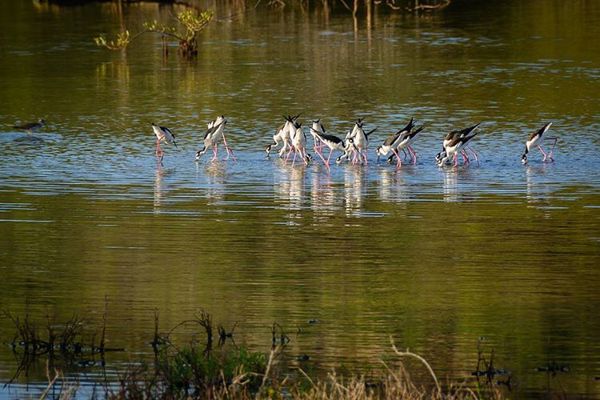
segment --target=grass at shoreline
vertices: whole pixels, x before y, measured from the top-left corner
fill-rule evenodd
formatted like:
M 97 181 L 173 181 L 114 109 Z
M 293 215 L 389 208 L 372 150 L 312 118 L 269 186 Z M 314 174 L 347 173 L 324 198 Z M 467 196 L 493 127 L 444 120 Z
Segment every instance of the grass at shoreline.
M 30 319 L 27 315 L 22 319 L 5 311 L 6 316 L 12 320 L 17 331 L 10 345 L 15 356 L 21 358 L 21 363 L 14 376 L 5 386 L 10 384 L 23 373 L 27 377 L 29 368 L 45 358 L 48 384 L 39 399 L 51 398 L 58 399 L 87 398 L 87 394 L 79 393 L 79 383 L 71 377 L 66 379 L 61 368 L 67 369 L 72 365 L 98 359 L 102 369 L 95 377 L 93 398 L 102 398 L 118 400 L 135 399 L 338 399 L 503 399 L 510 393 L 510 380 L 501 382 L 496 378 L 503 373 L 493 367 L 493 351 L 489 361 L 479 352 L 477 370 L 468 382 L 441 382 L 427 361 L 418 354 L 399 350 L 390 337 L 390 345 L 395 358 L 387 363 L 382 360 L 380 369 L 365 375 L 342 374 L 333 370 L 325 376 L 311 376 L 301 369 L 287 366 L 284 355 L 290 339 L 279 324 L 273 323 L 271 335 L 272 348 L 269 354 L 253 352 L 233 341 L 235 326 L 228 331 L 221 325 L 214 329 L 211 315 L 203 311 L 165 332 L 159 330 L 158 313 L 155 313 L 155 327 L 152 341 L 148 343 L 152 348 L 154 357 L 152 362 L 131 361 L 125 369 L 108 379 L 104 361 L 105 353 L 126 350 L 105 346 L 105 337 L 107 313 L 105 308 L 101 326 L 90 336 L 83 334 L 84 321 L 75 315 L 65 323 L 59 324 L 48 316 L 45 326 Z M 175 343 L 171 335 L 185 324 L 205 339 L 199 341 L 195 339 L 183 344 Z M 425 383 L 417 383 L 403 363 L 411 358 L 411 368 Z
M 333 371 L 322 377 L 311 377 L 301 369 L 291 369 L 279 366 L 279 360 L 286 346 L 276 346 L 268 356 L 258 352 L 250 352 L 243 348 L 207 353 L 198 346 L 189 345 L 175 351 L 167 351 L 159 355 L 153 364 L 136 364 L 122 373 L 116 382 L 98 383 L 104 390 L 99 390 L 94 397 L 115 400 L 144 399 L 225 399 L 244 400 L 257 399 L 340 400 L 345 399 L 356 400 L 379 399 L 385 400 L 400 399 L 446 399 L 451 400 L 474 399 L 501 399 L 508 398 L 509 393 L 491 380 L 472 380 L 468 382 L 440 382 L 426 360 L 414 353 L 398 351 L 392 343 L 392 348 L 399 359 L 392 368 L 381 360 L 382 369 L 376 374 L 344 376 Z M 49 380 L 48 387 L 40 398 L 42 399 L 55 388 L 53 397 L 64 400 L 84 397 L 78 393 L 78 385 L 65 379 L 59 371 L 55 371 L 55 377 Z M 430 376 L 430 383 L 416 384 L 401 359 L 407 357 L 418 360 Z

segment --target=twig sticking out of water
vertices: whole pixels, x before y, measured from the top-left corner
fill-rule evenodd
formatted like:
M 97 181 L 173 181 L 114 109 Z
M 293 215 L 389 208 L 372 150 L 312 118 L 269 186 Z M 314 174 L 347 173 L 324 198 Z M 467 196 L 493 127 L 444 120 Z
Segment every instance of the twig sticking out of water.
M 196 316 L 195 320 L 200 326 L 204 328 L 207 336 L 206 342 L 206 346 L 204 352 L 205 355 L 208 356 L 212 350 L 213 336 L 212 318 L 210 314 L 202 310 L 200 314 Z
M 276 358 L 283 352 L 284 345 L 280 345 L 272 348 L 270 352 L 269 357 L 263 378 L 262 382 L 256 395 L 257 400 L 258 399 L 269 377 L 271 369 L 275 363 Z
M 398 356 L 403 357 L 411 357 L 416 359 L 420 361 L 427 369 L 431 375 L 437 388 L 437 392 L 441 394 L 441 388 L 437 378 L 433 370 L 427 361 L 422 357 L 417 354 L 410 352 L 408 348 L 405 352 L 399 351 L 396 346 L 392 337 L 390 335 L 390 342 L 393 350 Z
M 103 322 L 101 332 L 100 346 L 97 350 L 102 354 L 104 354 L 105 348 L 105 344 L 106 324 L 107 318 L 108 300 L 108 296 L 105 296 L 104 309 L 102 320 Z
M 150 343 L 156 356 L 160 347 L 166 345 L 170 343 L 168 335 L 166 336 L 161 336 L 159 333 L 159 313 L 157 309 L 154 310 L 154 334 L 153 339 Z
M 483 353 L 482 346 L 482 339 L 479 339 L 477 347 L 478 355 L 477 367 L 476 371 L 472 372 L 472 375 L 476 377 L 478 382 L 480 377 L 486 377 L 487 383 L 490 387 L 495 384 L 500 385 L 505 385 L 510 390 L 512 390 L 512 381 L 510 372 L 504 369 L 499 369 L 494 366 L 494 360 L 495 354 L 494 349 L 491 350 L 489 363 L 486 359 Z M 495 376 L 504 376 L 509 375 L 506 381 L 494 381 Z
M 225 343 L 228 338 L 235 344 L 235 341 L 233 340 L 233 336 L 235 329 L 237 325 L 237 321 L 233 326 L 231 330 L 228 333 L 222 325 L 219 325 L 217 329 L 219 336 L 219 346 L 222 347 Z
M 278 323 L 274 322 L 272 326 L 271 332 L 272 334 L 272 348 L 274 348 L 280 345 L 284 346 L 290 342 L 290 338 L 289 337 L 284 331 L 282 327 Z

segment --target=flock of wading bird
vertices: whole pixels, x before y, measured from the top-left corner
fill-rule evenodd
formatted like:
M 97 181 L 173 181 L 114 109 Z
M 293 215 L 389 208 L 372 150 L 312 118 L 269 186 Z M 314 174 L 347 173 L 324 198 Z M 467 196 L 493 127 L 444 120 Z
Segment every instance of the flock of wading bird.
M 354 124 L 352 130 L 348 131 L 343 139 L 332 134 L 328 134 L 320 120 L 313 121 L 309 131 L 313 139 L 313 149 L 328 169 L 332 155 L 337 150 L 341 153 L 335 160 L 336 164 L 344 162 L 368 165 L 367 153 L 370 137 L 378 128 L 371 129 L 367 133 L 363 128 L 364 121 L 359 118 Z M 275 133 L 272 137 L 273 143 L 267 145 L 265 149 L 268 157 L 273 149 L 281 145 L 278 155 L 288 161 L 293 153 L 292 166 L 298 157 L 307 165 L 314 159 L 307 151 L 307 135 L 298 120 L 300 114 L 293 116 L 285 116 L 285 122 L 277 128 Z M 412 117 L 407 125 L 389 136 L 376 149 L 377 158 L 388 156 L 387 162 L 392 164 L 396 158 L 396 169 L 401 168 L 403 159 L 416 164 L 418 156 L 411 145 L 423 130 L 423 125 L 417 127 Z M 447 133 L 442 142 L 442 149 L 434 158 L 440 168 L 453 160 L 453 166 L 458 166 L 460 154 L 465 165 L 470 163 L 469 151 L 479 165 L 478 153 L 469 146 L 477 134 L 479 124 Z M 196 161 L 200 160 L 202 156 L 211 149 L 213 153 L 212 161 L 217 160 L 219 143 L 223 142 L 228 158 L 237 159 L 227 143 L 225 132 L 226 119 L 222 115 L 208 123 L 203 140 L 203 148 L 196 152 Z M 552 148 L 549 152 L 544 151 L 541 145 L 545 134 L 553 123 L 549 122 L 528 136 L 521 159 L 523 165 L 528 162 L 528 153 L 536 146 L 542 154 L 542 162 L 553 161 L 553 151 L 558 139 L 554 136 Z M 162 163 L 164 152 L 160 146 L 162 142 L 176 145 L 175 136 L 170 129 L 151 123 L 156 137 L 156 155 Z M 15 126 L 14 128 L 31 132 L 39 129 L 45 125 L 45 121 L 41 118 L 38 122 Z M 330 150 L 326 159 L 323 153 L 325 148 Z
M 320 120 L 312 121 L 309 131 L 313 139 L 313 150 L 329 169 L 332 154 L 337 151 L 341 153 L 335 160 L 336 164 L 345 162 L 368 165 L 367 152 L 371 134 L 375 132 L 377 128 L 365 131 L 363 119 L 358 118 L 352 129 L 343 138 L 327 133 Z M 299 115 L 291 116 L 287 115 L 284 123 L 277 128 L 272 138 L 273 142 L 267 145 L 265 149 L 268 158 L 271 151 L 281 145 L 278 154 L 287 161 L 292 157 L 292 166 L 298 157 L 307 165 L 314 159 L 307 151 L 307 134 L 298 121 Z M 396 168 L 401 168 L 403 159 L 410 158 L 409 162 L 416 164 L 417 154 L 411 145 L 424 129 L 423 125 L 417 127 L 412 117 L 407 125 L 389 136 L 376 149 L 377 158 L 388 156 L 387 160 L 391 165 L 396 159 Z M 445 135 L 442 142 L 442 149 L 435 157 L 436 163 L 441 167 L 453 160 L 453 165 L 458 166 L 460 153 L 464 164 L 470 164 L 469 152 L 479 164 L 478 154 L 469 146 L 472 140 L 477 134 L 478 124 L 459 130 L 454 130 Z M 228 157 L 236 158 L 227 143 L 224 129 L 227 121 L 223 115 L 208 123 L 203 142 L 203 148 L 196 153 L 197 162 L 211 148 L 213 152 L 213 161 L 218 157 L 218 145 L 222 140 Z M 545 134 L 552 124 L 551 122 L 546 124 L 540 129 L 530 134 L 525 144 L 525 149 L 521 159 L 523 165 L 528 162 L 528 153 L 536 146 L 543 155 L 543 162 L 553 161 L 553 151 L 558 138 L 552 138 L 554 142 L 550 151 L 546 153 L 541 146 Z M 160 146 L 161 142 L 175 143 L 173 133 L 167 128 L 152 124 L 156 139 L 156 155 L 162 159 L 163 152 Z M 325 148 L 329 149 L 327 159 L 323 153 Z

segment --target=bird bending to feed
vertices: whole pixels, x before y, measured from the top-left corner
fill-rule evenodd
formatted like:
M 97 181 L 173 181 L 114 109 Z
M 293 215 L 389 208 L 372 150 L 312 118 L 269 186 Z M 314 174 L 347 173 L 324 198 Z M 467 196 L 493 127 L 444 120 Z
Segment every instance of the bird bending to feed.
M 320 119 L 316 119 L 318 120 L 312 122 L 312 127 L 310 128 L 310 132 L 313 138 L 313 148 L 316 153 L 323 159 L 322 149 L 325 144 L 318 138 L 318 133 L 325 134 L 326 132 L 324 126 L 320 121 Z
M 340 156 L 336 159 L 336 163 L 341 163 L 345 159 L 349 159 L 352 153 L 352 163 L 357 164 L 358 163 L 368 165 L 367 150 L 370 135 L 378 129 L 375 128 L 368 132 L 365 132 L 363 128 L 363 121 L 359 118 L 355 123 L 353 129 L 346 136 L 345 153 Z
M 543 163 L 547 160 L 554 161 L 553 156 L 553 151 L 556 144 L 558 138 L 550 138 L 555 140 L 554 141 L 552 148 L 550 152 L 546 153 L 541 146 L 544 139 L 544 133 L 549 129 L 553 122 L 549 122 L 540 129 L 530 134 L 527 141 L 526 140 L 525 150 L 521 158 L 522 164 L 527 164 L 528 160 L 527 155 L 532 148 L 536 146 L 543 155 Z
M 175 140 L 175 136 L 170 129 L 156 125 L 156 124 L 152 123 L 152 127 L 155 134 L 157 138 L 156 145 L 156 156 L 162 158 L 164 153 L 160 146 L 160 142 L 172 143 L 176 148 L 177 146 Z
M 443 148 L 441 152 L 436 155 L 436 161 L 439 167 L 443 165 L 451 158 L 454 157 L 454 166 L 458 166 L 458 156 L 459 152 L 463 157 L 464 163 L 468 163 L 468 156 L 465 154 L 463 149 L 469 141 L 477 135 L 477 131 L 471 135 L 470 134 L 481 124 L 479 123 L 475 125 L 461 130 L 453 131 L 446 135 L 443 142 Z
M 36 122 L 32 122 L 20 125 L 16 125 L 12 127 L 15 129 L 22 130 L 29 132 L 29 133 L 34 132 L 40 129 L 44 126 L 45 126 L 46 122 L 44 119 L 40 119 Z
M 306 148 L 306 135 L 302 129 L 301 124 L 289 118 L 287 121 L 290 123 L 293 128 L 291 132 L 291 144 L 294 155 L 292 163 L 292 167 L 295 163 L 296 157 L 299 154 L 306 165 L 312 160 L 311 156 L 307 153 Z
M 202 155 L 210 148 L 212 147 L 213 151 L 213 157 L 210 161 L 214 161 L 217 157 L 218 151 L 218 143 L 222 138 L 227 154 L 227 160 L 231 154 L 234 160 L 237 159 L 227 144 L 224 132 L 224 127 L 227 122 L 223 114 L 207 124 L 207 130 L 204 136 L 203 141 L 204 147 L 196 153 L 196 160 L 199 160 Z
M 400 158 L 396 152 L 396 148 L 400 138 L 402 134 L 408 132 L 412 128 L 413 124 L 413 118 L 411 118 L 408 125 L 395 133 L 388 136 L 385 140 L 382 145 L 378 146 L 376 150 L 377 160 L 379 161 L 380 156 L 386 156 L 391 151 L 398 159 L 400 162 Z
M 442 151 L 436 155 L 436 162 L 440 163 L 439 162 L 444 152 L 446 146 L 454 140 L 458 138 L 463 138 L 470 133 L 480 125 L 480 123 L 476 124 L 476 125 L 459 130 L 454 130 L 450 132 L 444 137 Z M 460 149 L 460 153 L 463 158 L 465 163 L 469 164 L 469 158 L 466 150 L 472 151 L 471 152 L 478 164 L 479 164 L 478 155 L 470 146 L 466 146 Z
M 417 157 L 416 153 L 412 147 L 411 144 L 416 137 L 416 135 L 422 131 L 424 127 L 421 126 L 413 130 L 411 127 L 411 130 L 401 135 L 398 141 L 396 148 L 396 154 L 400 150 L 404 151 L 405 147 L 406 148 L 415 166 L 417 162 Z
M 329 167 L 330 158 L 334 150 L 338 150 L 345 153 L 345 148 L 344 141 L 340 138 L 336 136 L 324 133 L 324 129 L 322 132 L 316 129 L 313 122 L 313 127 L 311 127 L 311 132 L 316 138 L 321 143 L 329 148 L 329 155 L 326 161 L 321 151 L 317 151 L 316 147 L 315 150 L 321 158 L 326 166 Z
M 275 135 L 272 136 L 273 142 L 265 147 L 266 154 L 268 158 L 272 149 L 282 143 L 283 145 L 279 152 L 279 157 L 282 158 L 285 153 L 291 151 L 291 132 L 295 129 L 292 124 L 294 122 L 296 121 L 300 114 L 293 116 L 284 116 L 285 122 L 277 128 Z M 290 124 L 289 120 L 293 121 Z
M 375 150 L 379 160 L 379 156 L 386 156 L 390 151 L 393 154 L 388 158 L 388 162 L 391 162 L 395 156 L 397 160 L 397 168 L 401 167 L 401 158 L 399 154 L 400 149 L 406 156 L 405 148 L 407 149 L 413 163 L 416 164 L 417 160 L 416 153 L 410 144 L 412 143 L 418 133 L 422 131 L 424 127 L 422 126 L 415 129 L 414 118 L 412 118 L 406 126 L 390 136 Z

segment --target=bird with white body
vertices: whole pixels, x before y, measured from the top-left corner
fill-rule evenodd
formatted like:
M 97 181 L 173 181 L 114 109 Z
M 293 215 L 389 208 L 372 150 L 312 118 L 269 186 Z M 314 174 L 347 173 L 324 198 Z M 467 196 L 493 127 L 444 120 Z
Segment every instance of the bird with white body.
M 399 153 L 401 150 L 405 155 L 406 153 L 403 149 L 407 149 L 414 164 L 416 164 L 417 158 L 416 153 L 410 145 L 414 140 L 417 134 L 423 130 L 423 126 L 415 129 L 414 118 L 412 118 L 406 126 L 395 133 L 389 136 L 386 139 L 383 144 L 378 147 L 376 151 L 379 160 L 379 156 L 386 156 L 390 151 L 393 154 L 388 158 L 388 162 L 392 161 L 395 156 L 397 159 L 397 168 L 401 167 L 402 162 Z
M 295 164 L 296 156 L 299 155 L 307 166 L 310 161 L 311 161 L 312 157 L 307 153 L 306 148 L 306 135 L 302 129 L 301 124 L 289 117 L 288 121 L 293 128 L 291 135 L 291 142 L 292 150 L 294 153 L 292 164 L 293 165 Z
M 438 166 L 444 165 L 449 159 L 454 158 L 454 166 L 458 166 L 458 155 L 470 140 L 472 140 L 477 134 L 477 132 L 470 135 L 479 125 L 479 123 L 475 125 L 458 131 L 451 131 L 444 139 L 442 151 L 436 155 L 436 159 Z M 465 159 L 465 163 L 468 163 L 468 157 L 463 153 L 463 158 Z
M 331 158 L 333 151 L 338 150 L 345 153 L 345 146 L 344 141 L 340 138 L 336 136 L 319 131 L 321 130 L 316 130 L 313 122 L 313 127 L 311 127 L 311 132 L 321 143 L 329 148 L 329 154 L 326 160 L 321 152 L 316 152 L 321 158 L 326 166 L 329 167 L 330 158 Z
M 370 135 L 378 129 L 375 128 L 368 132 L 365 132 L 363 128 L 363 121 L 359 118 L 355 123 L 351 132 L 347 132 L 345 143 L 345 153 L 336 159 L 336 163 L 340 163 L 345 159 L 349 159 L 352 153 L 352 163 L 354 164 L 359 163 L 367 165 L 368 161 L 367 152 Z
M 275 134 L 272 138 L 274 142 L 264 147 L 267 154 L 267 157 L 269 157 L 271 150 L 276 147 L 282 142 L 283 145 L 279 152 L 279 157 L 282 158 L 284 154 L 288 153 L 288 157 L 291 150 L 291 135 L 294 130 L 293 121 L 294 123 L 301 114 L 298 114 L 294 116 L 283 116 L 286 120 L 283 124 L 278 127 Z
M 176 148 L 177 146 L 175 139 L 175 136 L 169 128 L 159 126 L 153 123 L 152 124 L 153 131 L 157 139 L 156 142 L 156 150 L 155 152 L 156 156 L 161 158 L 164 156 L 164 152 L 160 146 L 160 142 L 165 142 L 170 144 L 172 143 Z
M 554 161 L 553 156 L 553 150 L 556 143 L 558 139 L 553 137 L 554 143 L 552 148 L 550 152 L 546 153 L 541 146 L 544 139 L 544 133 L 546 133 L 552 124 L 552 122 L 549 122 L 540 129 L 530 134 L 526 142 L 525 146 L 525 150 L 521 158 L 522 164 L 527 164 L 528 160 L 527 155 L 532 148 L 536 146 L 543 155 L 543 162 L 547 162 L 545 160 Z
M 224 133 L 224 127 L 227 121 L 222 115 L 207 124 L 207 130 L 204 135 L 203 139 L 203 143 L 204 147 L 196 153 L 196 160 L 198 161 L 203 154 L 207 152 L 210 147 L 213 151 L 213 158 L 210 160 L 213 161 L 217 158 L 218 152 L 218 144 L 221 139 L 225 140 Z M 233 156 L 233 152 L 226 146 L 228 156 L 229 158 L 230 151 Z
M 445 135 L 442 146 L 442 151 L 436 155 L 436 161 L 439 165 L 442 155 L 445 151 L 445 147 L 453 141 L 458 138 L 463 138 L 470 133 L 480 125 L 480 123 L 460 130 L 454 130 Z M 465 163 L 469 163 L 469 158 L 466 150 L 470 150 L 476 160 L 479 164 L 478 156 L 476 152 L 469 147 L 465 147 L 460 149 L 460 153 L 463 158 Z
M 325 134 L 326 132 L 324 125 L 321 123 L 320 119 L 316 119 L 318 120 L 312 121 L 312 126 L 310 129 L 310 133 L 313 138 L 313 148 L 316 153 L 323 159 L 322 149 L 324 144 L 319 138 L 318 134 Z

